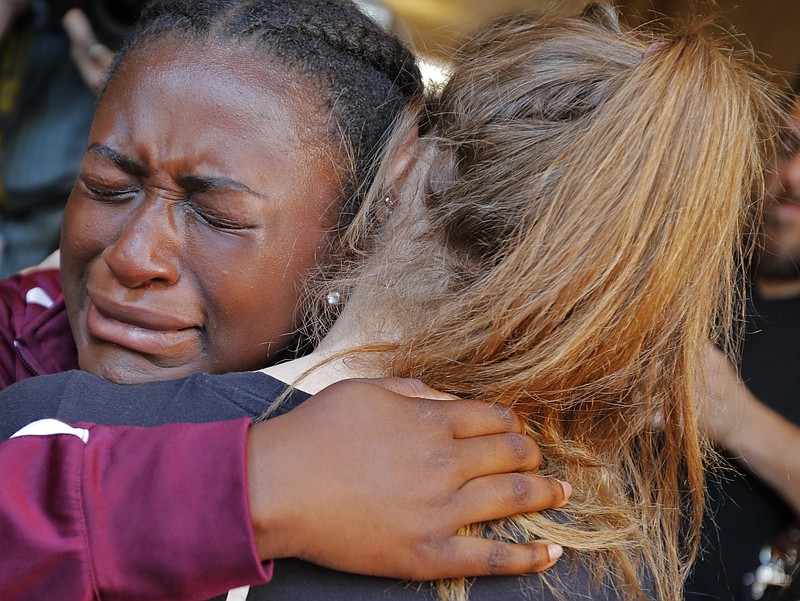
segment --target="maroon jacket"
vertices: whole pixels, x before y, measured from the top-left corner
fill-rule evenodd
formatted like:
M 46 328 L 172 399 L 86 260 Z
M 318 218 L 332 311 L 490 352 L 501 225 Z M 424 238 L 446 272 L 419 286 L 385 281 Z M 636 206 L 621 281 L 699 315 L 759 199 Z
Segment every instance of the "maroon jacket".
M 187 599 L 207 599 L 236 587 L 267 582 L 271 575 L 271 564 L 265 570 L 258 559 L 250 519 L 246 485 L 245 442 L 249 419 L 200 425 L 176 425 L 153 428 L 87 426 L 88 442 L 72 434 L 18 437 L 0 444 L 0 600 L 57 599 L 61 601 Z M 42 270 L 0 281 L 0 388 L 32 376 L 77 369 L 77 355 L 64 306 L 58 270 Z M 188 507 L 187 499 L 203 500 Z
M 85 426 L 78 431 L 52 419 L 34 424 L 47 426 L 60 425 L 67 433 L 20 436 L 0 444 L 0 599 L 7 601 L 57 599 L 61 601 L 187 599 L 209 598 L 240 586 L 268 582 L 272 566 L 262 567 L 257 555 L 250 522 L 244 462 L 246 434 L 250 421 L 246 420 L 197 425 L 176 424 L 153 428 Z M 188 503 L 197 498 L 203 503 Z
M 0 365 L 0 389 L 18 381 L 36 375 L 56 373 L 78 368 L 77 353 L 67 318 L 58 270 L 50 269 L 19 275 L 0 281 Z

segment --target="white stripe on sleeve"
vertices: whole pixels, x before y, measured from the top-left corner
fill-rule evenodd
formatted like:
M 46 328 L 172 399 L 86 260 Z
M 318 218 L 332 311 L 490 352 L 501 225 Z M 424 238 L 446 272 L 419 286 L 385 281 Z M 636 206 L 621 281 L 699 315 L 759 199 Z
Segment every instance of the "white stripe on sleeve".
M 13 438 L 27 436 L 47 436 L 65 434 L 73 435 L 79 438 L 86 444 L 89 439 L 89 430 L 81 428 L 76 428 L 58 420 L 52 419 L 44 419 L 32 423 L 24 427 L 10 437 Z
M 229 591 L 225 601 L 246 601 L 250 588 L 249 586 L 244 586 Z

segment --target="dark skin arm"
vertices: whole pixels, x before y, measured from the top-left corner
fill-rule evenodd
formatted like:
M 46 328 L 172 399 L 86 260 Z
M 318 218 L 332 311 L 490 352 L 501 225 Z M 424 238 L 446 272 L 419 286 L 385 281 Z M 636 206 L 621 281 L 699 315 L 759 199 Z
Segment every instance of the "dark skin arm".
M 389 380 L 383 381 L 344 381 L 328 387 L 291 412 L 252 427 L 248 439 L 248 479 L 251 510 L 261 559 L 295 557 L 342 571 L 417 580 L 464 576 L 521 574 L 546 569 L 561 555 L 561 548 L 541 540 L 523 545 L 455 535 L 466 524 L 565 505 L 571 489 L 566 483 L 525 473 L 537 469 L 542 456 L 534 441 L 523 435 L 522 420 L 507 408 L 478 401 L 437 400 L 441 395 L 416 381 Z M 404 395 L 386 388 L 402 389 Z

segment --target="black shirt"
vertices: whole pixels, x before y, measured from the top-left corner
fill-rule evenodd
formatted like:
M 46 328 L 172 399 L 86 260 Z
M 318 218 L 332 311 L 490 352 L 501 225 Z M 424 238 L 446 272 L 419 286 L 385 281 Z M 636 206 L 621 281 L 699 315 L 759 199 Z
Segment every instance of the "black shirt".
M 776 494 L 738 463 L 728 461 L 729 471 L 712 476 L 709 483 L 710 511 L 704 527 L 704 556 L 696 565 L 694 575 L 687 587 L 687 601 L 736 601 L 753 600 L 744 580 L 759 566 L 759 551 L 794 521 L 792 509 Z M 767 302 L 755 293 L 745 333 L 741 369 L 742 379 L 757 398 L 788 419 L 800 426 L 800 297 Z
M 286 388 L 286 384 L 262 373 L 254 372 L 233 373 L 223 375 L 195 374 L 183 379 L 131 385 L 118 385 L 92 374 L 81 371 L 71 371 L 22 381 L 0 391 L 0 440 L 5 440 L 22 427 L 38 419 L 52 418 L 71 423 L 84 421 L 107 425 L 153 426 L 170 423 L 200 423 L 238 419 L 244 417 L 257 418 Z M 295 390 L 276 414 L 284 413 L 305 400 L 310 395 Z

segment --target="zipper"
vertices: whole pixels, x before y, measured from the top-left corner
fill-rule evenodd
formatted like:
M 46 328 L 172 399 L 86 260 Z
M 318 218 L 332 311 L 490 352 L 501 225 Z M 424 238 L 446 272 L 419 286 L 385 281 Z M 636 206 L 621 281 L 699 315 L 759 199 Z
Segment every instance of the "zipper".
M 32 376 L 36 376 L 41 375 L 41 371 L 35 367 L 29 358 L 25 356 L 26 349 L 23 345 L 19 339 L 15 339 L 13 343 L 16 355 L 22 364 L 28 371 Z

